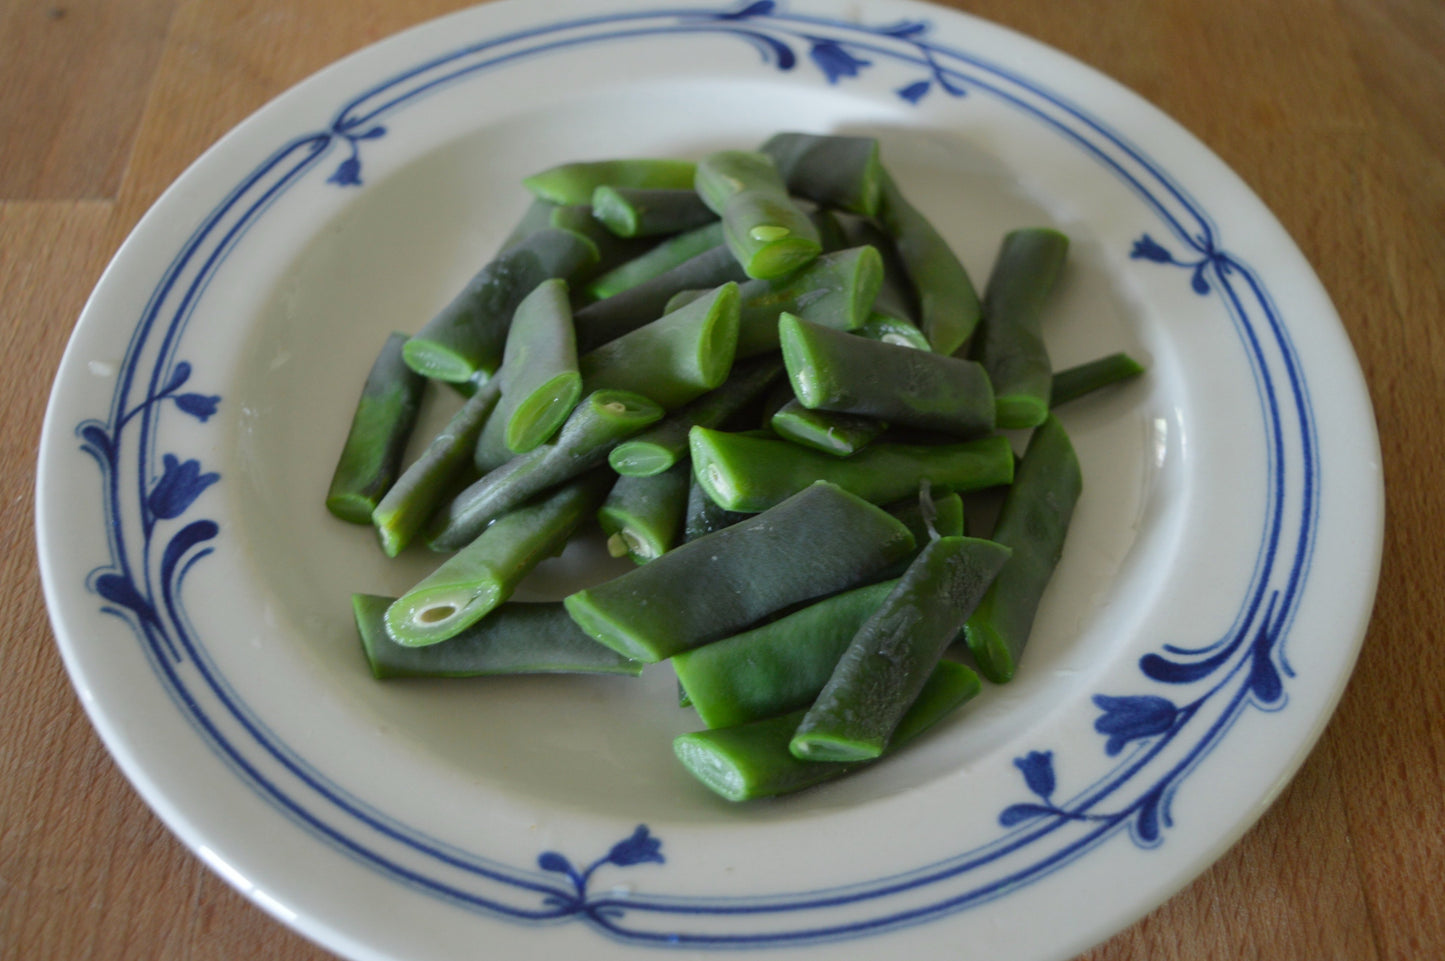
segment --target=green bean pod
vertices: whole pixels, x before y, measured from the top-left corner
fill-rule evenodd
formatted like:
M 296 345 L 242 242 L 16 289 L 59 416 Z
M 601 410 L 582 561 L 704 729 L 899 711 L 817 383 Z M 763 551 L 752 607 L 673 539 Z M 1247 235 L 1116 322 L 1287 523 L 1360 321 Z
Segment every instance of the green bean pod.
M 496 416 L 504 426 L 504 441 L 509 452 L 523 453 L 550 439 L 575 407 L 582 390 L 566 280 L 555 279 L 543 282 L 518 305 L 508 336 L 501 375 L 502 393 Z
M 365 655 L 374 678 L 456 678 L 501 675 L 575 673 L 638 676 L 644 665 L 625 658 L 588 637 L 573 622 L 560 602 L 505 602 L 481 620 L 447 640 L 422 647 L 404 646 L 391 639 L 385 627 L 385 612 L 396 599 L 379 595 L 357 594 L 352 599 L 353 613 Z
M 651 237 L 622 237 L 609 230 L 594 214 L 593 207 L 586 205 L 555 206 L 549 218 L 549 226 L 579 234 L 593 244 L 598 253 L 597 261 L 573 273 L 569 278 L 579 290 L 591 279 L 635 259 L 650 250 L 655 244 Z
M 607 185 L 596 188 L 591 200 L 593 215 L 615 235 L 629 238 L 668 235 L 694 229 L 716 221 L 718 217 L 690 187 L 672 190 L 632 188 Z
M 1012 556 L 964 627 L 963 636 L 983 675 L 995 683 L 1005 683 L 1013 677 L 1030 633 L 1040 600 L 1060 558 L 1071 517 L 1082 488 L 1082 474 L 1072 445 L 1061 423 L 1051 414 L 1033 433 L 1017 468 L 1015 482 L 1006 494 L 992 538 L 1012 550 Z
M 693 541 L 705 535 L 732 525 L 753 515 L 749 513 L 729 511 L 717 505 L 697 481 L 695 476 L 690 476 L 683 534 L 684 543 Z
M 376 357 L 364 383 L 343 448 L 332 476 L 326 500 L 327 509 L 336 517 L 356 524 L 369 524 L 376 506 L 398 477 L 406 446 L 415 425 L 426 382 L 406 365 L 401 353 L 407 335 L 392 333 Z
M 590 204 L 593 194 L 598 187 L 606 185 L 634 188 L 661 189 L 682 189 L 692 187 L 696 166 L 692 161 L 666 158 L 627 158 L 623 159 L 566 163 L 538 172 L 523 179 L 523 185 L 536 197 L 558 205 L 575 205 Z
M 770 279 L 785 276 L 821 254 L 822 243 L 816 226 L 789 196 L 785 185 L 771 159 L 764 154 L 744 151 L 721 151 L 705 157 L 697 166 L 695 188 L 706 204 L 722 218 L 726 243 L 749 277 Z
M 1030 428 L 1039 425 L 1049 413 L 1052 369 L 1041 331 L 1042 311 L 1062 271 L 1068 248 L 1068 238 L 1057 231 L 1038 227 L 1011 231 L 1003 241 L 985 291 L 982 320 L 969 352 L 987 371 L 995 392 L 999 428 Z
M 721 221 L 715 220 L 706 225 L 660 241 L 646 252 L 607 271 L 587 283 L 583 290 L 589 300 L 603 300 L 654 278 L 698 255 L 725 245 Z
M 569 612 L 588 634 L 632 659 L 654 662 L 732 634 L 783 608 L 853 586 L 912 550 L 915 543 L 904 525 L 891 515 L 829 483 L 814 484 L 768 511 L 670 550 L 650 563 L 563 599 Z
M 777 350 L 780 345 L 778 321 L 781 313 L 789 312 L 817 324 L 839 330 L 854 330 L 866 321 L 882 280 L 882 261 L 876 249 L 864 246 L 823 254 L 791 275 L 779 280 L 750 280 L 740 285 L 740 321 L 737 353 L 739 357 L 751 357 Z
M 972 361 L 885 343 L 833 330 L 785 313 L 778 323 L 784 359 L 797 398 L 805 407 L 874 417 L 894 425 L 967 437 L 986 433 L 994 428 L 995 400 L 990 381 L 982 366 Z
M 689 464 L 678 464 L 665 472 L 645 476 L 622 476 L 617 478 L 604 502 L 597 512 L 597 519 L 607 539 L 608 552 L 615 557 L 627 556 L 637 563 L 647 563 L 669 550 L 680 540 L 687 506 L 690 477 Z
M 739 316 L 737 283 L 726 283 L 707 296 L 587 352 L 578 361 L 585 390 L 609 389 L 629 391 L 646 395 L 667 410 L 673 410 L 722 385 L 731 370 L 736 350 Z
M 825 479 L 873 503 L 884 504 L 912 495 L 925 480 L 936 489 L 964 492 L 1007 484 L 1013 479 L 1014 457 L 1006 437 L 998 435 L 949 444 L 924 444 L 873 442 L 851 457 L 839 458 L 784 440 L 729 433 L 697 427 L 690 433 L 690 450 L 696 476 L 712 498 L 726 510 L 761 512 L 817 481 Z
M 873 308 L 875 312 L 916 326 L 919 311 L 916 294 L 893 239 L 875 220 L 845 215 L 838 220 L 847 246 L 872 246 L 879 251 L 883 265 L 883 276 Z
M 840 777 L 871 761 L 840 763 L 800 760 L 788 750 L 794 731 L 806 712 L 801 710 L 736 726 L 683 734 L 674 740 L 674 750 L 681 763 L 708 788 L 730 801 L 742 801 L 788 794 Z M 964 665 L 942 660 L 935 668 L 898 726 L 886 753 L 892 753 L 930 728 L 979 693 L 981 686 L 977 675 Z
M 574 232 L 549 228 L 539 231 L 496 256 L 469 281 L 462 291 L 416 334 L 407 341 L 403 352 L 409 366 L 423 376 L 454 382 L 467 381 L 480 372 L 491 376 L 501 363 L 508 329 L 515 306 L 543 280 L 569 276 L 597 261 L 598 253 L 590 241 Z
M 478 438 L 500 396 L 500 383 L 493 380 L 478 389 L 449 420 L 414 462 L 407 467 L 372 512 L 372 521 L 384 553 L 391 558 L 397 556 L 427 524 L 465 475 L 470 466 Z
M 677 291 L 688 289 L 711 289 L 723 284 L 747 279 L 735 259 L 724 245 L 701 253 L 657 276 L 606 299 L 594 302 L 578 309 L 574 315 L 578 351 L 589 352 L 664 315 L 668 302 Z
M 941 658 L 1009 556 L 1010 550 L 992 541 L 962 537 L 944 537 L 930 542 L 904 573 L 892 591 L 852 639 L 820 694 L 799 724 L 789 747 L 794 755 L 805 760 L 856 761 L 879 757 Z
M 856 453 L 884 431 L 888 425 L 874 417 L 806 408 L 794 397 L 783 404 L 769 419 L 772 430 L 782 438 L 839 457 L 845 457 Z
M 764 357 L 736 364 L 722 385 L 669 414 L 657 423 L 636 435 L 621 442 L 609 453 L 609 463 L 617 473 L 629 476 L 647 476 L 667 470 L 687 456 L 689 432 L 693 426 L 717 427 L 754 400 L 782 375 L 783 367 L 780 358 Z
M 479 620 L 510 596 L 522 579 L 544 559 L 559 553 L 578 526 L 595 512 L 607 488 L 609 472 L 597 471 L 557 487 L 539 499 L 502 515 L 470 542 L 395 601 L 386 612 L 387 632 L 398 644 L 420 647 L 445 640 Z
M 882 173 L 878 144 L 875 138 L 785 132 L 774 134 L 759 150 L 771 157 L 789 192 L 828 207 L 836 208 L 865 216 L 876 215 L 880 201 Z
M 1142 374 L 1146 368 L 1126 353 L 1117 352 L 1058 372 L 1053 374 L 1050 398 L 1051 408 L 1055 408 L 1092 392 Z
M 892 345 L 926 351 L 933 350 L 928 340 L 916 326 L 907 320 L 875 310 L 856 332 L 860 336 Z
M 885 170 L 878 216 L 884 229 L 892 239 L 918 301 L 919 325 L 935 351 L 941 354 L 952 354 L 968 340 L 979 320 L 980 305 L 976 290 L 966 270 L 943 237 L 921 212 L 908 201 Z
M 620 391 L 597 391 L 582 399 L 552 441 L 517 456 L 464 489 L 434 518 L 429 528 L 428 546 L 437 551 L 455 551 L 469 543 L 491 522 L 553 486 L 568 481 L 605 462 L 608 453 L 615 443 L 655 422 L 664 412 L 647 397 Z
M 743 632 L 672 656 L 671 662 L 693 708 L 708 728 L 727 727 L 808 707 L 817 698 L 854 635 L 892 591 L 897 580 L 889 580 L 848 590 L 816 601 L 789 614 Z

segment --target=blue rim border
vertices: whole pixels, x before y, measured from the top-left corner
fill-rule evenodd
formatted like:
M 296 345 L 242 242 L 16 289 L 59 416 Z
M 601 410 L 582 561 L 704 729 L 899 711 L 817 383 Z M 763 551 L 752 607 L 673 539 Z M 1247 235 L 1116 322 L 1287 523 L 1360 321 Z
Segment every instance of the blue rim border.
M 131 336 L 107 420 L 85 420 L 75 431 L 103 474 L 110 558 L 86 582 L 106 611 L 129 622 L 176 707 L 235 772 L 290 819 L 367 866 L 418 890 L 500 917 L 533 924 L 580 918 L 614 939 L 666 945 L 728 947 L 827 941 L 914 924 L 1002 896 L 1051 872 L 1125 829 L 1141 847 L 1161 843 L 1172 795 L 1247 707 L 1282 710 L 1292 669 L 1282 650 L 1310 564 L 1318 517 L 1318 445 L 1308 392 L 1286 325 L 1259 275 L 1219 245 L 1217 229 L 1203 208 L 1139 149 L 1086 111 L 1007 68 L 930 40 L 931 25 L 915 19 L 875 27 L 792 13 L 764 0 L 741 7 L 639 10 L 549 23 L 465 46 L 365 90 L 338 110 L 329 128 L 284 143 L 223 199 L 181 247 L 153 291 Z M 218 525 L 184 516 L 218 476 L 156 446 L 157 420 L 168 407 L 205 422 L 222 399 L 186 388 L 193 372 L 177 355 L 186 328 L 211 279 L 252 223 L 339 144 L 350 149 L 327 180 L 341 188 L 361 184 L 363 145 L 388 133 L 379 121 L 445 85 L 464 82 L 501 65 L 586 43 L 701 33 L 733 36 L 757 48 L 764 65 L 786 72 L 810 62 L 820 81 L 837 85 L 885 63 L 911 73 L 894 93 L 913 105 L 927 97 L 988 95 L 1055 131 L 1123 181 L 1152 212 L 1167 242 L 1140 233 L 1132 257 L 1187 270 L 1195 294 L 1219 297 L 1245 348 L 1259 395 L 1267 445 L 1269 486 L 1266 519 L 1252 581 L 1227 632 L 1197 649 L 1168 645 L 1140 660 L 1140 673 L 1163 692 L 1188 691 L 1192 700 L 1149 695 L 1095 696 L 1105 753 L 1120 760 L 1060 803 L 1049 750 L 1037 750 L 1015 761 L 1033 800 L 1012 805 L 998 816 L 1003 832 L 995 842 L 898 876 L 842 888 L 763 898 L 683 898 L 640 894 L 591 896 L 587 886 L 597 869 L 664 862 L 660 842 L 643 826 L 581 871 L 556 852 L 542 852 L 536 870 L 512 867 L 438 844 L 333 786 L 267 730 L 215 669 L 188 623 L 179 592 L 187 572 L 213 549 Z M 890 897 L 935 889 L 938 898 L 905 910 L 888 907 Z M 800 921 L 764 930 L 730 925 L 767 917 Z M 1047 853 L 1016 868 L 1007 859 L 1030 848 Z M 873 911 L 866 919 L 840 917 L 861 904 Z

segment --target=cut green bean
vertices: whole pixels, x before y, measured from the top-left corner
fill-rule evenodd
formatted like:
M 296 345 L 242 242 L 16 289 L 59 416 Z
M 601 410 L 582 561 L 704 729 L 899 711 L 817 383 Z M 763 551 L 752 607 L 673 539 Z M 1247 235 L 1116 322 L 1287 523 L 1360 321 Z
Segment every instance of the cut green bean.
M 893 345 L 927 351 L 933 350 L 927 339 L 917 327 L 909 321 L 890 315 L 878 312 L 875 310 L 857 331 L 858 335 L 874 340 Z
M 461 292 L 416 334 L 407 341 L 403 352 L 409 367 L 425 376 L 452 382 L 466 381 L 480 373 L 491 376 L 501 363 L 509 324 L 516 305 L 542 281 L 555 277 L 567 277 L 597 260 L 597 249 L 586 239 L 573 232 L 551 228 L 539 231 L 498 255 L 471 279 Z
M 708 788 L 730 801 L 743 801 L 792 793 L 839 777 L 871 762 L 841 763 L 798 760 L 789 750 L 790 740 L 805 711 L 800 711 L 732 727 L 688 733 L 674 739 L 674 750 L 681 763 Z M 916 700 L 899 724 L 886 753 L 893 753 L 978 694 L 982 687 L 976 674 L 965 666 L 944 660 L 933 670 Z
M 593 278 L 635 259 L 650 250 L 654 243 L 652 238 L 618 236 L 596 218 L 592 207 L 585 205 L 555 206 L 549 218 L 549 226 L 579 234 L 593 244 L 598 254 L 596 262 L 574 272 L 570 277 L 579 291 Z
M 362 646 L 373 676 L 378 679 L 405 678 L 457 678 L 500 675 L 573 673 L 638 676 L 644 665 L 625 658 L 593 640 L 575 625 L 560 602 L 505 602 L 480 621 L 447 640 L 420 648 L 398 644 L 387 634 L 384 614 L 395 598 L 357 593 L 353 598 L 353 612 Z
M 695 477 L 690 475 L 687 506 L 684 524 L 683 539 L 684 543 L 693 541 L 705 535 L 732 525 L 753 515 L 749 513 L 729 511 L 717 505 L 698 482 Z
M 782 375 L 783 369 L 780 357 L 762 357 L 735 365 L 728 378 L 721 386 L 669 414 L 656 424 L 617 445 L 609 455 L 609 463 L 617 473 L 630 476 L 646 476 L 666 471 L 688 455 L 688 433 L 693 426 L 717 427 L 753 401 Z
M 704 724 L 710 728 L 728 727 L 810 706 L 822 690 L 854 635 L 893 590 L 894 579 L 848 590 L 814 602 L 791 613 L 741 633 L 675 655 L 670 659 L 685 692 Z
M 816 226 L 789 196 L 786 187 L 770 157 L 761 153 L 741 151 L 722 151 L 708 155 L 698 163 L 695 184 L 697 192 L 708 206 L 721 217 L 727 245 L 749 277 L 769 279 L 783 277 L 821 254 L 822 245 Z
M 877 142 L 874 138 L 785 132 L 772 136 L 759 150 L 772 158 L 789 192 L 823 205 L 866 216 L 876 215 L 880 201 L 882 172 Z
M 824 254 L 789 276 L 776 281 L 750 280 L 740 286 L 740 322 L 737 353 L 739 357 L 751 357 L 777 350 L 780 345 L 778 320 L 781 313 L 789 312 L 817 324 L 839 330 L 854 330 L 866 321 L 882 280 L 882 261 L 876 249 L 864 246 Z
M 995 399 L 989 379 L 981 365 L 964 359 L 899 346 L 839 332 L 785 313 L 778 320 L 784 360 L 797 398 L 805 407 L 874 417 L 894 425 L 967 437 L 986 433 L 994 428 Z
M 659 275 L 608 298 L 591 303 L 577 310 L 574 315 L 578 351 L 585 353 L 657 319 L 666 312 L 666 305 L 676 292 L 686 289 L 711 289 L 723 284 L 747 279 L 736 260 L 725 247 L 717 247 L 697 255 Z
M 510 596 L 522 579 L 545 559 L 560 552 L 575 529 L 595 512 L 607 489 L 609 472 L 597 471 L 560 486 L 537 500 L 504 514 L 391 605 L 386 614 L 387 632 L 397 643 L 408 646 L 422 646 L 446 640 L 482 618 Z
M 575 407 L 582 390 L 566 280 L 556 279 L 544 281 L 518 305 L 508 336 L 501 377 L 502 395 L 496 415 L 504 425 L 505 446 L 513 453 L 523 453 L 550 439 Z
M 872 443 L 851 457 L 839 458 L 780 439 L 769 439 L 696 427 L 690 433 L 690 449 L 696 477 L 722 508 L 740 511 L 761 511 L 778 503 L 819 480 L 827 480 L 875 504 L 889 503 L 914 494 L 925 480 L 938 491 L 966 492 L 1009 483 L 1013 479 L 1014 457 L 1007 439 L 1000 435 L 949 444 Z
M 737 283 L 728 283 L 684 307 L 591 350 L 578 360 L 583 383 L 588 392 L 601 389 L 624 390 L 646 395 L 668 411 L 678 408 L 723 384 L 731 370 L 736 350 L 739 316 Z
M 618 237 L 651 237 L 673 234 L 697 228 L 718 220 L 717 216 L 690 187 L 670 190 L 631 188 L 608 185 L 596 188 L 591 200 L 593 215 Z
M 536 197 L 560 205 L 590 204 L 594 192 L 598 187 L 606 185 L 636 188 L 681 189 L 692 187 L 696 168 L 692 161 L 664 158 L 643 158 L 565 163 L 526 177 L 522 183 Z
M 1144 373 L 1144 366 L 1127 354 L 1118 352 L 1057 372 L 1053 375 L 1050 399 L 1051 408 L 1055 408 L 1092 392 Z
M 619 476 L 596 515 L 606 538 L 609 554 L 615 557 L 627 556 L 639 564 L 649 562 L 669 550 L 680 541 L 687 506 L 690 477 L 689 464 L 678 464 L 666 471 L 648 476 Z
M 584 290 L 589 300 L 602 300 L 656 277 L 698 255 L 725 245 L 721 221 L 715 220 L 707 225 L 660 241 L 646 252 L 603 273 L 586 284 Z M 739 277 L 726 279 L 742 279 L 741 271 L 738 267 Z
M 1081 471 L 1071 443 L 1061 423 L 1051 415 L 1034 431 L 1018 466 L 1015 481 L 1006 495 L 992 538 L 1012 550 L 1013 555 L 964 627 L 963 636 L 983 675 L 997 684 L 1012 679 L 1032 629 L 1039 602 L 1061 556 L 1067 530 L 1082 487 Z
M 533 199 L 499 249 L 499 254 L 525 240 L 532 235 L 544 229 L 555 226 L 552 221 L 553 215 L 559 206 L 540 199 Z
M 892 239 L 917 298 L 919 326 L 937 353 L 952 354 L 968 340 L 978 322 L 980 305 L 976 290 L 966 270 L 943 237 L 921 212 L 906 199 L 885 170 L 878 214 L 880 222 Z
M 671 550 L 652 562 L 599 585 L 565 597 L 566 608 L 587 633 L 627 657 L 652 663 L 729 635 L 781 609 L 853 586 L 913 550 L 914 541 L 904 525 L 886 512 L 828 483 L 810 486 L 772 509 Z
M 809 409 L 794 397 L 783 404 L 771 417 L 769 422 L 773 431 L 785 439 L 839 457 L 845 457 L 856 453 L 883 432 L 887 425 L 880 420 L 868 416 Z
M 357 524 L 371 524 L 372 513 L 398 476 L 407 443 L 415 425 L 426 381 L 406 365 L 401 352 L 407 335 L 392 333 L 376 357 L 363 386 L 343 448 L 332 477 L 326 500 L 327 509 L 336 517 Z
M 985 291 L 982 319 L 969 354 L 987 370 L 996 395 L 997 421 L 999 428 L 1029 428 L 1037 426 L 1048 414 L 1053 371 L 1041 331 L 1042 311 L 1064 266 L 1069 239 L 1059 231 L 1043 228 L 1027 228 L 1010 232 L 1004 239 Z
M 565 482 L 605 462 L 608 453 L 615 443 L 657 421 L 664 411 L 646 397 L 620 391 L 597 391 L 582 399 L 552 441 L 517 456 L 474 482 L 437 513 L 429 527 L 428 546 L 437 551 L 455 551 L 466 545 L 492 521 L 554 485 Z
M 495 379 L 477 390 L 450 419 L 413 463 L 409 465 L 380 501 L 371 515 L 383 552 L 390 557 L 396 557 L 427 524 L 449 495 L 464 478 L 471 464 L 478 437 L 500 397 L 500 384 Z
M 1010 550 L 992 541 L 962 537 L 944 537 L 930 542 L 912 563 L 892 591 L 852 639 L 818 698 L 799 724 L 789 747 L 794 755 L 807 760 L 860 761 L 880 756 L 941 658 L 1009 556 Z
M 883 265 L 883 276 L 873 308 L 875 312 L 916 326 L 919 313 L 916 294 L 892 237 L 873 220 L 854 216 L 838 217 L 847 246 L 872 246 L 879 251 Z

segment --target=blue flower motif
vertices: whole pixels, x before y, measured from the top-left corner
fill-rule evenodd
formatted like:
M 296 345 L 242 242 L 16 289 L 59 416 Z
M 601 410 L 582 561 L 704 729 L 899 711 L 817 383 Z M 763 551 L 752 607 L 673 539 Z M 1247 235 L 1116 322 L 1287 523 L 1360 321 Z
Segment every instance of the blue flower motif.
M 105 599 L 133 611 L 144 619 L 153 621 L 154 615 L 151 605 L 140 593 L 130 579 L 119 573 L 105 573 L 95 579 L 94 588 Z
M 359 186 L 363 184 L 360 175 L 361 166 L 359 157 L 354 154 L 341 163 L 331 176 L 327 178 L 327 182 L 342 186 Z
M 1023 774 L 1026 784 L 1033 793 L 1047 800 L 1054 791 L 1056 784 L 1051 751 L 1033 751 L 1022 757 L 1014 759 L 1014 763 Z
M 647 862 L 664 863 L 666 859 L 660 854 L 661 841 L 651 836 L 646 825 L 638 825 L 632 835 L 613 846 L 606 859 L 614 865 L 624 867 Z
M 932 84 L 927 80 L 920 80 L 895 91 L 901 98 L 911 103 L 916 104 L 931 90 Z
M 181 410 L 203 422 L 207 420 L 216 413 L 221 398 L 217 395 L 205 395 L 197 393 L 185 393 L 174 397 L 175 403 Z
M 1169 700 L 1153 695 L 1118 697 L 1095 695 L 1093 701 L 1104 712 L 1094 723 L 1095 730 L 1109 737 L 1105 749 L 1108 755 L 1117 755 L 1129 741 L 1150 737 L 1167 732 L 1174 725 L 1179 709 Z
M 1174 259 L 1171 253 L 1155 241 L 1146 233 L 1135 241 L 1130 254 L 1131 259 L 1146 259 L 1158 263 L 1173 263 Z
M 148 506 L 156 517 L 168 519 L 180 517 L 207 487 L 219 480 L 219 474 L 213 472 L 201 474 L 199 461 L 193 459 L 181 462 L 172 454 L 165 454 L 163 460 L 163 472 L 147 499 Z
M 758 0 L 736 11 L 717 14 L 715 18 L 723 20 L 741 20 L 756 16 L 766 16 L 772 13 L 776 5 L 774 0 Z
M 810 53 L 811 58 L 823 72 L 830 84 L 835 83 L 842 77 L 854 77 L 858 75 L 861 68 L 871 65 L 871 61 L 861 59 L 848 52 L 841 44 L 831 40 L 813 38 Z

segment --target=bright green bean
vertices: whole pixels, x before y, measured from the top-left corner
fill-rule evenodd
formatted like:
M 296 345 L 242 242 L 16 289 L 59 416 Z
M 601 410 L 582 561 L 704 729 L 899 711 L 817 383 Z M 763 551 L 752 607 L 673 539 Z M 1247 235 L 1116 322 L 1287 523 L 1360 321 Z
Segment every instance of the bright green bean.
M 643 158 L 565 163 L 526 177 L 522 183 L 536 197 L 560 205 L 588 205 L 597 187 L 606 185 L 643 188 L 680 189 L 692 187 L 696 166 L 690 161 L 666 158 Z

